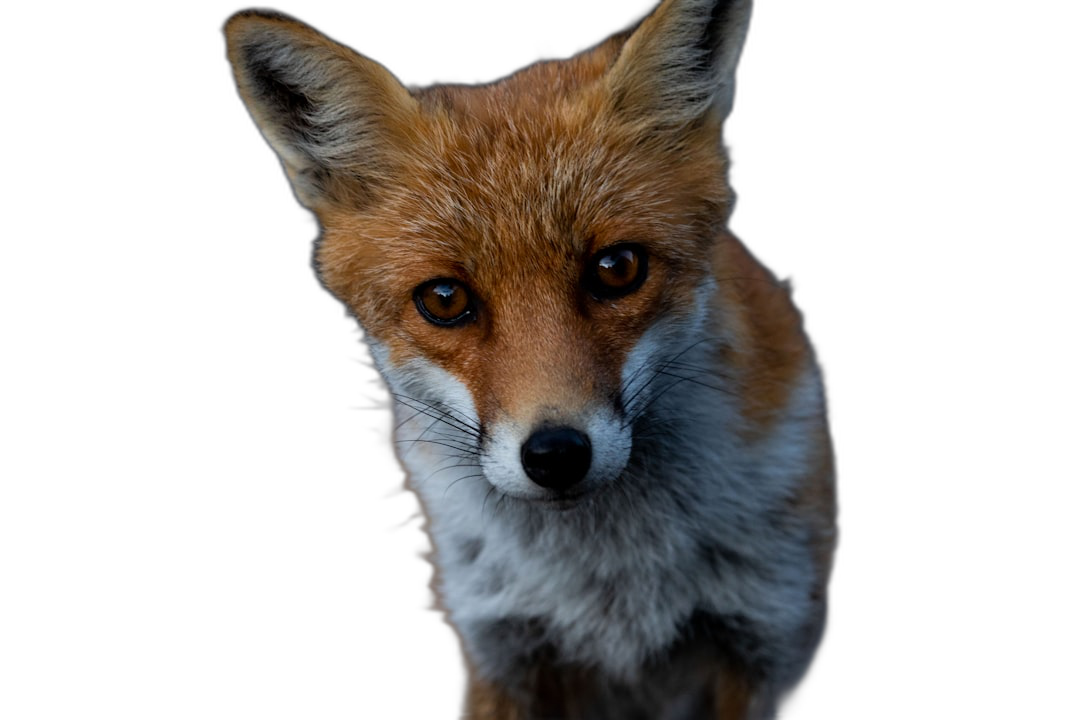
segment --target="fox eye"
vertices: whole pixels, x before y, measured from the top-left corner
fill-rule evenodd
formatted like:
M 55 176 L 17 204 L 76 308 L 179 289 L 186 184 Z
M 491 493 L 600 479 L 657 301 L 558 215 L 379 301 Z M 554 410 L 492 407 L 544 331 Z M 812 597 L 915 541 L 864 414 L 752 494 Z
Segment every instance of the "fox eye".
M 424 318 L 435 325 L 446 327 L 461 325 L 472 319 L 475 313 L 472 298 L 465 285 L 455 279 L 439 278 L 421 284 L 414 292 L 414 299 L 417 309 Z
M 629 294 L 641 286 L 647 276 L 647 254 L 641 246 L 634 244 L 620 244 L 603 249 L 594 256 L 590 263 L 587 281 L 588 288 L 595 297 L 602 299 L 616 298 Z

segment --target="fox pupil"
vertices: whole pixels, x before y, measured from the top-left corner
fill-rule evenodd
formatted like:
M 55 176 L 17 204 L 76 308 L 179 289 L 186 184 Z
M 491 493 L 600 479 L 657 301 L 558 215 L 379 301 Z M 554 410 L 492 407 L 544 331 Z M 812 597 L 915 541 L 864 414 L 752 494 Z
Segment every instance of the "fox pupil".
M 628 251 L 621 251 L 619 254 L 602 257 L 599 266 L 602 277 L 612 285 L 620 285 L 632 279 L 634 267 L 636 260 Z
M 447 285 L 438 285 L 433 288 L 432 293 L 438 300 L 439 304 L 442 309 L 452 309 L 454 302 L 454 296 L 457 290 L 453 286 Z

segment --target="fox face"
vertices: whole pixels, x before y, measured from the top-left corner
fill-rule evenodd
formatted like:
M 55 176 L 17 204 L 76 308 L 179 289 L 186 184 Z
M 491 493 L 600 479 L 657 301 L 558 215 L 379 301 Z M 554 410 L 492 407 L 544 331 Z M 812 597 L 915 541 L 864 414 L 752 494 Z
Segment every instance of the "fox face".
M 318 213 L 323 231 L 315 261 L 324 284 L 354 312 L 376 347 L 378 366 L 405 403 L 413 402 L 469 428 L 486 480 L 508 496 L 555 501 L 588 493 L 620 475 L 632 449 L 634 416 L 649 403 L 651 370 L 692 337 L 686 328 L 702 325 L 714 243 L 731 207 L 717 110 L 692 96 L 657 114 L 672 93 L 645 41 L 637 59 L 620 36 L 567 63 L 540 63 L 491 87 L 406 91 L 381 67 L 280 16 L 242 15 L 233 20 L 234 54 L 240 85 L 289 171 L 301 199 Z M 647 81 L 655 98 L 636 87 Z M 709 81 L 690 77 L 683 86 Z
M 685 707 L 715 708 L 714 717 L 768 717 L 777 695 L 803 672 L 820 635 L 835 533 L 832 459 L 819 372 L 789 293 L 726 229 L 734 201 L 722 135 L 751 6 L 747 0 L 666 0 L 641 23 L 568 60 L 538 63 L 491 85 L 407 89 L 383 67 L 290 18 L 261 11 L 239 12 L 225 27 L 240 95 L 285 168 L 298 198 L 320 219 L 315 265 L 322 283 L 356 316 L 393 397 L 399 455 L 427 513 L 440 575 L 437 590 L 462 638 L 473 675 L 469 717 L 688 717 Z
M 386 234 L 371 235 L 372 221 L 357 222 L 353 213 L 327 220 L 317 260 L 327 287 L 348 302 L 378 346 L 378 364 L 404 403 L 435 404 L 434 411 L 453 414 L 459 426 L 471 429 L 485 479 L 501 491 L 518 498 L 560 500 L 589 492 L 621 474 L 632 446 L 633 415 L 647 403 L 646 370 L 654 355 L 690 341 L 681 328 L 701 324 L 702 291 L 709 282 L 707 242 L 723 200 L 722 167 L 713 152 L 690 166 L 677 164 L 655 147 L 628 154 L 613 143 L 602 122 L 578 117 L 582 127 L 567 129 L 568 120 L 557 116 L 508 118 L 501 113 L 452 130 L 469 142 L 424 149 L 424 162 L 401 173 L 412 181 L 378 209 Z M 713 195 L 701 192 L 701 174 L 714 176 Z M 671 192 L 694 190 L 693 203 Z M 442 137 L 450 131 L 431 129 L 424 136 Z

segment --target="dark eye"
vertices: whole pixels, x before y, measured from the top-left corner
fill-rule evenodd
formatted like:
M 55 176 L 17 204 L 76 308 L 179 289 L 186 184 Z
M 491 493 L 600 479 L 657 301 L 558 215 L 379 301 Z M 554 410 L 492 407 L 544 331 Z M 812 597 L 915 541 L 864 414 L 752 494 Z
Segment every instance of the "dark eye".
M 431 323 L 441 326 L 456 326 L 472 320 L 474 313 L 474 305 L 470 294 L 465 285 L 454 279 L 441 278 L 425 282 L 414 290 L 414 300 L 420 314 Z
M 619 244 L 602 250 L 595 255 L 590 262 L 587 280 L 588 288 L 596 298 L 606 299 L 621 297 L 634 291 L 641 286 L 647 276 L 647 254 L 641 246 L 634 244 Z

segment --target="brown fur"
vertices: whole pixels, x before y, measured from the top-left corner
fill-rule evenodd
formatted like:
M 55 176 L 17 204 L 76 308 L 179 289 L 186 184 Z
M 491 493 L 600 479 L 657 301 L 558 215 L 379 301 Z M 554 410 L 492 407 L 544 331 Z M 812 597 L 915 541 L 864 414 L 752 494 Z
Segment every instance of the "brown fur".
M 801 317 L 791 301 L 788 288 L 763 267 L 734 236 L 726 234 L 718 244 L 714 256 L 714 272 L 719 284 L 716 303 L 725 310 L 734 327 L 734 347 L 723 357 L 723 366 L 737 369 L 740 373 L 744 417 L 754 423 L 760 432 L 766 431 L 775 412 L 786 406 L 792 386 L 807 366 L 810 350 L 802 329 Z
M 467 691 L 463 720 L 519 720 L 603 717 L 607 720 L 638 720 L 638 716 L 624 718 L 606 714 L 597 714 L 603 700 L 595 676 L 587 670 L 537 667 L 531 685 L 536 691 L 527 698 L 515 698 L 504 689 L 471 675 Z M 722 663 L 697 662 L 694 667 L 685 669 L 684 682 L 687 687 L 708 686 L 707 710 L 713 720 L 744 720 L 752 710 L 754 689 L 749 681 Z M 654 720 L 643 716 L 639 720 Z

